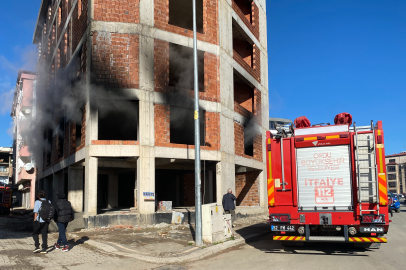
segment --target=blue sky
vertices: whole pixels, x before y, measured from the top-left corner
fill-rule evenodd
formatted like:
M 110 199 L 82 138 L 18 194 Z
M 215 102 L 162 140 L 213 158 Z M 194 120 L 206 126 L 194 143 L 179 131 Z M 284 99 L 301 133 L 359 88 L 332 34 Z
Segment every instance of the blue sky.
M 12 102 L 18 71 L 20 69 L 35 70 L 36 54 L 36 46 L 32 44 L 32 38 L 41 0 L 21 0 L 19 1 L 0 1 L 0 84 L 0 146 L 10 146 L 12 139 L 10 135 L 11 129 L 10 130 L 12 120 L 10 116 Z
M 405 116 L 406 96 L 406 1 L 399 0 L 387 1 L 362 0 L 319 1 L 267 0 L 269 76 L 270 116 L 294 119 L 302 115 L 307 116 L 313 124 L 327 122 L 333 123 L 335 115 L 342 112 L 351 113 L 357 125 L 369 125 L 371 120 L 383 120 L 386 154 L 392 154 L 405 150 L 406 130 Z
M 384 125 L 386 154 L 392 154 L 405 150 L 406 130 L 405 118 L 406 96 L 406 1 L 400 0 L 383 1 L 369 0 L 312 1 L 278 0 L 267 0 L 269 74 L 270 116 L 294 119 L 305 114 L 312 123 L 332 122 L 336 114 L 342 112 L 350 112 L 358 125 L 367 125 L 372 121 L 382 120 Z M 40 2 L 39 0 L 21 0 L 19 1 L 0 1 L 0 35 L 1 39 L 0 46 L 0 146 L 9 146 L 11 139 L 7 131 L 10 127 L 10 109 L 18 68 L 31 70 L 35 68 L 35 47 L 31 42 Z

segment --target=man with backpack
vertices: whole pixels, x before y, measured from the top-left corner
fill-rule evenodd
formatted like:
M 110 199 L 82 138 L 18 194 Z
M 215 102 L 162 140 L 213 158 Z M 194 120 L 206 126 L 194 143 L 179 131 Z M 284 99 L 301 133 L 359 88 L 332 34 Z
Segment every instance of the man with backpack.
M 57 197 L 58 195 L 58 200 L 55 205 L 55 215 L 54 219 L 57 224 L 59 232 L 59 236 L 57 241 L 54 245 L 55 249 L 59 249 L 62 248 L 62 251 L 69 251 L 69 247 L 67 242 L 66 233 L 66 228 L 68 224 L 68 222 L 72 220 L 73 218 L 73 213 L 72 209 L 71 204 L 66 198 L 65 194 L 62 192 L 58 192 Z
M 41 190 L 37 194 L 38 200 L 35 201 L 34 208 L 33 237 L 35 244 L 35 248 L 33 252 L 36 253 L 41 253 L 46 254 L 48 246 L 47 243 L 47 236 L 49 224 L 54 214 L 54 209 L 50 201 L 45 199 L 45 191 Z M 42 249 L 40 249 L 39 234 L 43 235 L 42 236 Z

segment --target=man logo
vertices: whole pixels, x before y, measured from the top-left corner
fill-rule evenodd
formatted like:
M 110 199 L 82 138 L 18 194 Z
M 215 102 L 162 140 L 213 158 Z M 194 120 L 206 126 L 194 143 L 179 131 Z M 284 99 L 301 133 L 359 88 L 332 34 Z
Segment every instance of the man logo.
M 315 144 L 313 145 L 316 146 L 317 146 L 318 142 L 319 141 L 315 141 L 311 143 Z
M 361 230 L 361 232 L 374 232 L 372 233 L 376 232 L 374 233 L 378 232 L 382 232 L 382 233 L 384 232 L 384 228 L 380 227 L 362 227 Z

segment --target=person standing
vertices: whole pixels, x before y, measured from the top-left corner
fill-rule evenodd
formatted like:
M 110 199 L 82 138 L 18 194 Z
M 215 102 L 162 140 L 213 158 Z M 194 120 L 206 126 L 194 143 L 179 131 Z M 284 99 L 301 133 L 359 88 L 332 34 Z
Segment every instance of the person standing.
M 54 245 L 55 249 L 60 249 L 62 246 L 62 251 L 69 251 L 69 247 L 67 242 L 66 233 L 66 229 L 68 224 L 73 218 L 73 213 L 72 209 L 71 204 L 66 198 L 65 194 L 62 192 L 58 192 L 57 197 L 58 195 L 58 200 L 55 205 L 55 215 L 54 219 L 57 224 L 57 225 L 59 232 L 59 236 L 57 241 Z
M 234 227 L 235 213 L 235 204 L 236 198 L 232 192 L 231 188 L 230 187 L 227 191 L 227 193 L 223 196 L 222 205 L 223 203 L 223 208 L 226 214 L 231 214 L 232 226 L 233 227 Z
M 45 199 L 45 191 L 39 190 L 37 196 L 38 200 L 35 201 L 34 208 L 33 213 L 34 211 L 33 233 L 33 237 L 35 244 L 35 248 L 33 252 L 36 253 L 43 253 L 43 254 L 47 253 L 47 236 L 49 224 L 53 214 L 54 214 L 54 210 L 51 201 Z M 42 236 L 42 249 L 40 249 L 39 234 L 43 235 Z

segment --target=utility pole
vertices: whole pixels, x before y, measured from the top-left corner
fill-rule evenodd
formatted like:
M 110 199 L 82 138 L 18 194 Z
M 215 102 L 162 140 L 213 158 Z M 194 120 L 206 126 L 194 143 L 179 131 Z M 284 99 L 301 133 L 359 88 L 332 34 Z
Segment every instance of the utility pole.
M 195 221 L 196 226 L 195 235 L 195 240 L 196 246 L 200 246 L 203 244 L 202 239 L 202 223 L 201 200 L 201 178 L 200 174 L 201 170 L 200 157 L 200 149 L 199 110 L 199 94 L 198 71 L 197 46 L 196 28 L 196 0 L 193 0 L 193 46 L 194 68 L 194 102 L 195 100 L 194 109 L 195 107 L 194 114 L 195 140 L 195 216 L 196 214 Z

